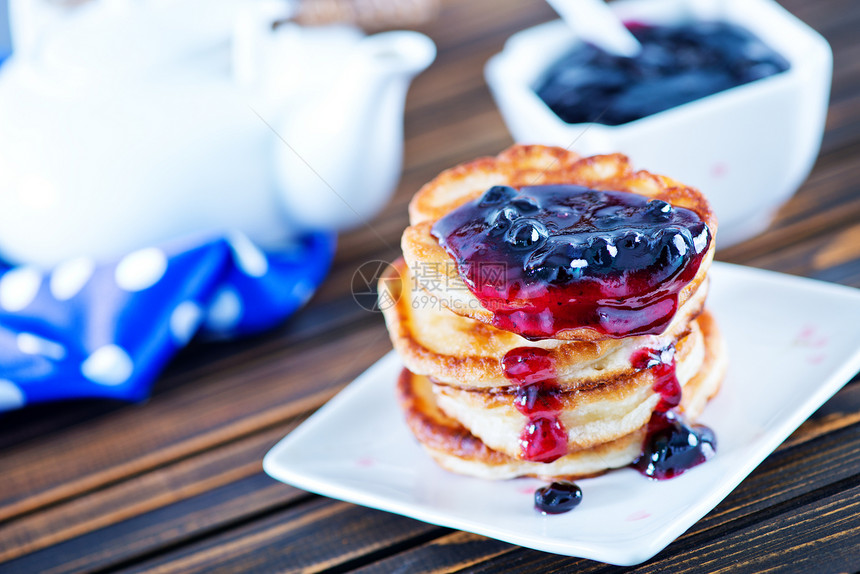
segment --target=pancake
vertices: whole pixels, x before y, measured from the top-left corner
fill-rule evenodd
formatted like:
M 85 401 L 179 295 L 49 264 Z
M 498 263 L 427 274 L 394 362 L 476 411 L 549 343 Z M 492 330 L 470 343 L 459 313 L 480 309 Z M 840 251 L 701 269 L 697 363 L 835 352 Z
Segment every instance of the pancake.
M 550 339 L 531 341 L 513 333 L 452 313 L 435 298 L 414 287 L 415 283 L 401 258 L 391 266 L 379 280 L 380 300 L 387 303 L 382 308 L 392 342 L 408 369 L 416 373 L 456 387 L 475 389 L 480 388 L 505 387 L 511 384 L 501 368 L 501 361 L 507 352 L 517 347 L 534 347 L 550 350 L 556 366 L 556 382 L 565 389 L 573 389 L 635 374 L 630 358 L 638 348 L 663 348 L 673 343 L 689 330 L 689 323 L 702 311 L 708 288 L 707 282 L 679 309 L 668 329 L 662 334 L 593 341 L 565 341 Z
M 653 370 L 648 369 L 629 376 L 555 395 L 561 404 L 558 417 L 568 434 L 568 449 L 572 451 L 584 449 L 620 438 L 636 430 L 647 422 L 660 400 L 660 395 L 653 390 L 656 380 Z M 432 389 L 438 407 L 448 416 L 456 420 L 489 447 L 516 458 L 520 452 L 520 436 L 529 420 L 514 407 L 515 387 L 509 387 L 503 391 L 465 390 L 443 384 L 433 383 Z M 705 313 L 693 325 L 690 333 L 678 342 L 676 354 L 678 382 L 685 391 L 683 408 L 698 416 L 705 403 L 690 404 L 691 399 L 701 395 L 691 391 L 686 393 L 687 387 L 700 373 L 725 363 L 721 337 L 710 314 Z
M 409 205 L 410 225 L 402 236 L 403 258 L 395 262 L 379 280 L 380 303 L 393 345 L 406 365 L 398 383 L 398 395 L 409 427 L 427 452 L 445 469 L 490 480 L 527 476 L 555 479 L 588 476 L 630 464 L 662 434 L 648 437 L 649 420 L 652 432 L 673 430 L 685 445 L 695 433 L 685 426 L 656 426 L 672 406 L 692 423 L 719 388 L 727 365 L 726 349 L 714 320 L 704 307 L 709 285 L 707 274 L 715 252 L 716 219 L 702 193 L 667 177 L 632 169 L 626 156 L 614 154 L 584 158 L 558 147 L 516 145 L 495 157 L 480 158 L 441 173 L 418 192 Z M 503 275 L 484 276 L 479 265 L 505 266 Z M 461 275 L 471 277 L 487 308 L 468 288 Z M 541 185 L 579 186 L 526 190 Z
M 614 440 L 574 451 L 550 463 L 524 461 L 489 447 L 456 420 L 445 414 L 438 406 L 431 381 L 427 377 L 416 376 L 404 368 L 397 385 L 398 397 L 410 429 L 425 449 L 442 467 L 454 472 L 486 479 L 506 479 L 523 476 L 529 476 L 548 479 L 571 478 L 590 476 L 628 465 L 639 456 L 646 433 L 646 424 L 628 434 Z M 703 332 L 710 332 L 704 338 L 714 342 L 706 346 L 705 359 L 699 371 L 684 387 L 684 395 L 681 407 L 689 421 L 696 418 L 704 405 L 718 390 L 724 375 L 727 360 L 724 346 L 713 321 L 709 316 L 703 316 L 700 325 Z
M 494 317 L 493 312 L 483 306 L 467 287 L 460 276 L 455 262 L 431 234 L 432 224 L 456 208 L 479 197 L 492 185 L 507 185 L 517 187 L 550 184 L 575 184 L 599 190 L 630 192 L 692 210 L 706 223 L 713 238 L 717 229 L 717 220 L 701 192 L 669 178 L 644 171 L 633 172 L 626 155 L 614 154 L 584 158 L 563 149 L 543 146 L 514 146 L 494 158 L 482 158 L 445 171 L 419 191 L 410 204 L 410 225 L 403 234 L 401 244 L 405 260 L 422 290 L 438 299 L 439 303 L 456 314 L 491 325 Z M 715 251 L 715 242 L 712 241 L 693 280 L 681 290 L 678 296 L 679 309 L 692 298 L 704 281 Z M 599 341 L 610 337 L 592 328 L 582 327 L 558 331 L 553 337 L 562 340 Z M 444 280 L 446 289 L 438 289 L 438 277 Z
M 542 463 L 522 461 L 491 449 L 460 424 L 443 413 L 436 404 L 429 378 L 416 376 L 404 368 L 398 383 L 398 397 L 405 414 L 407 423 L 419 442 L 440 466 L 452 472 L 487 479 L 506 479 L 525 476 L 553 479 L 565 477 L 574 478 L 599 474 L 607 470 L 624 466 L 633 461 L 641 451 L 641 446 L 645 436 L 644 428 L 614 442 L 569 454 L 551 463 Z

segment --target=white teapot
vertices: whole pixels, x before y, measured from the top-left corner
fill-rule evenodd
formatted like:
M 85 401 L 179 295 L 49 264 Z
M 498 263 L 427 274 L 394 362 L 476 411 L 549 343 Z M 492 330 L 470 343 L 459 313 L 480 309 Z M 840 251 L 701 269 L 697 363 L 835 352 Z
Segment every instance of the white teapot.
M 273 26 L 273 22 L 290 16 L 291 4 L 283 0 L 94 0 L 71 9 L 37 0 L 10 0 L 13 55 L 0 69 L 0 259 L 46 267 L 79 255 L 106 261 L 138 248 L 189 233 L 241 230 L 262 246 L 277 245 L 308 229 L 341 230 L 368 220 L 380 210 L 396 187 L 402 164 L 402 118 L 409 81 L 435 59 L 435 45 L 424 35 L 399 30 L 366 37 L 356 28 L 341 26 L 303 28 L 291 23 Z

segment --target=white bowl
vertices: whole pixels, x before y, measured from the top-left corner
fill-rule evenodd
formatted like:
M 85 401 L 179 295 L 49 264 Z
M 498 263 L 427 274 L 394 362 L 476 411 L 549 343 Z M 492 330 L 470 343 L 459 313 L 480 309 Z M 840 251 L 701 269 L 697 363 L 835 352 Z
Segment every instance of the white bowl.
M 629 155 L 637 167 L 669 176 L 702 190 L 711 201 L 719 220 L 719 245 L 726 246 L 746 239 L 765 229 L 776 209 L 793 194 L 809 174 L 819 150 L 825 122 L 832 74 L 832 51 L 823 37 L 771 0 L 734 0 L 689 2 L 685 0 L 622 0 L 611 5 L 622 20 L 649 23 L 669 23 L 688 19 L 721 20 L 737 23 L 755 34 L 789 61 L 791 68 L 785 72 L 738 87 L 619 126 L 565 123 L 539 98 L 534 89 L 549 66 L 581 40 L 561 21 L 554 21 L 519 32 L 508 40 L 503 51 L 490 59 L 485 69 L 486 79 L 510 132 L 518 142 L 560 145 L 584 155 L 619 152 Z

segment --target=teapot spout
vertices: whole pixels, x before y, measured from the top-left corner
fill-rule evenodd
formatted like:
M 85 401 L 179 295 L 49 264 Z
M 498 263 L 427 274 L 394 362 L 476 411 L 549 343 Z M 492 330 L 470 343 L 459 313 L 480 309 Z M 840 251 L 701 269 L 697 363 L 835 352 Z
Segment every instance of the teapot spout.
M 427 68 L 435 60 L 436 48 L 432 41 L 426 36 L 420 33 L 411 31 L 394 31 L 377 34 L 366 38 L 360 44 L 360 58 L 366 60 L 382 74 L 394 77 L 400 75 L 410 79 Z
M 436 52 L 434 43 L 423 34 L 409 31 L 393 31 L 368 37 L 359 42 L 346 64 L 340 79 L 332 83 L 325 94 L 310 94 L 306 106 L 290 111 L 281 133 L 284 145 L 278 145 L 276 159 L 282 198 L 290 219 L 303 228 L 342 230 L 367 222 L 381 210 L 396 188 L 402 167 L 403 147 L 403 113 L 406 93 L 412 78 L 431 64 Z

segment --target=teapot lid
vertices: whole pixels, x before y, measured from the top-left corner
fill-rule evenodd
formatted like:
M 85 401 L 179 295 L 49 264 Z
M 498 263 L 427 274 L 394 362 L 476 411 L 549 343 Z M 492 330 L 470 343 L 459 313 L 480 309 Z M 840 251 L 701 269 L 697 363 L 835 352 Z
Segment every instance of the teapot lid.
M 68 21 L 44 41 L 41 63 L 53 72 L 70 73 L 75 75 L 129 78 L 183 66 L 189 60 L 221 45 L 226 45 L 232 34 L 232 21 L 235 11 L 235 0 L 146 0 L 100 0 L 78 8 Z

